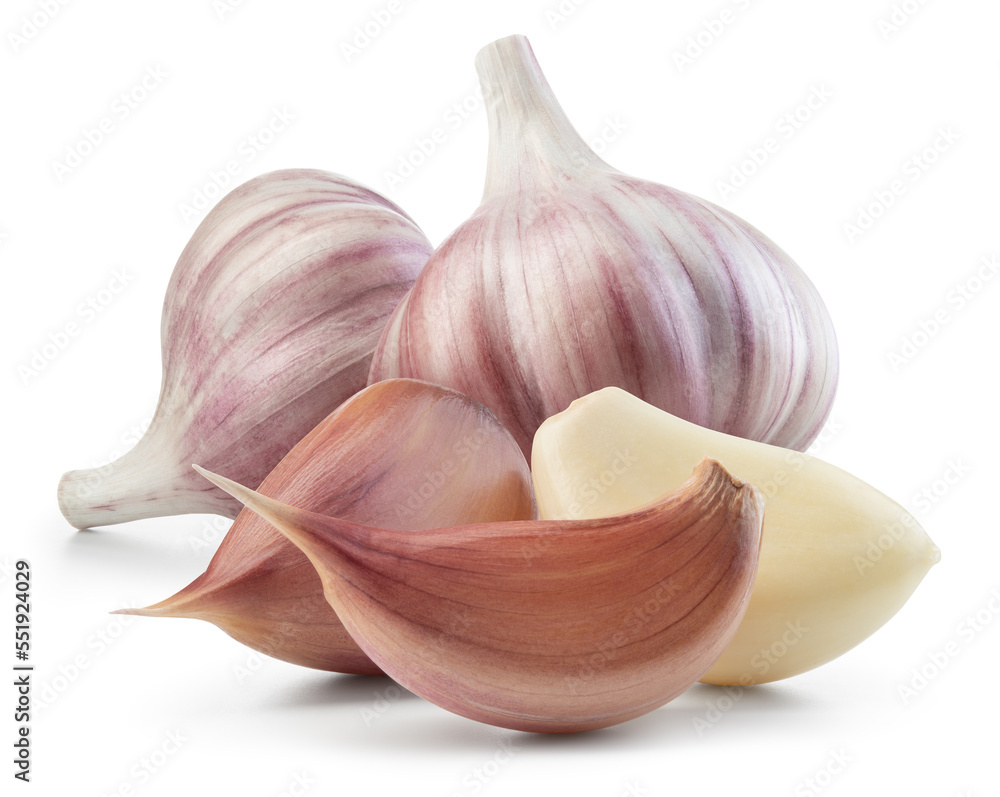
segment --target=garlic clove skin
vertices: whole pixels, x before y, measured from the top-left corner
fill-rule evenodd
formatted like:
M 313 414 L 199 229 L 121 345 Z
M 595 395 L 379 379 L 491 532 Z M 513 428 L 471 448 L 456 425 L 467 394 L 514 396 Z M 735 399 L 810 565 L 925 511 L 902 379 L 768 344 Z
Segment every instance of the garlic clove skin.
M 307 509 L 376 527 L 409 530 L 536 517 L 530 472 L 518 445 L 490 412 L 479 403 L 449 389 L 414 380 L 396 379 L 370 386 L 344 403 L 295 446 L 260 485 L 260 493 Z M 324 597 L 320 578 L 304 554 L 264 519 L 246 508 L 241 512 L 203 575 L 172 597 L 145 609 L 123 610 L 127 614 L 199 618 L 213 623 L 239 642 L 275 658 L 308 667 L 346 673 L 377 673 L 381 671 L 352 639 Z
M 787 255 L 754 227 L 720 207 L 680 191 L 620 173 L 598 158 L 567 120 L 523 35 L 492 42 L 476 58 L 487 108 L 490 141 L 486 184 L 481 206 L 437 250 L 387 324 L 374 357 L 369 381 L 405 375 L 447 385 L 484 402 L 512 432 L 529 459 L 533 434 L 544 419 L 566 408 L 573 400 L 605 386 L 616 386 L 691 422 L 739 436 L 797 449 L 809 447 L 831 410 L 838 374 L 838 352 L 832 323 L 815 286 Z
M 241 505 L 194 474 L 189 464 L 196 460 L 234 475 L 247 484 L 258 486 L 283 455 L 334 408 L 365 386 L 372 353 L 387 319 L 430 255 L 432 246 L 412 220 L 397 205 L 344 177 L 317 170 L 289 169 L 256 177 L 227 194 L 201 222 L 176 264 L 165 297 L 161 327 L 163 374 L 159 401 L 149 429 L 133 449 L 108 466 L 67 472 L 58 486 L 60 511 L 77 529 L 174 514 L 207 512 L 236 518 Z
M 734 476 L 759 486 L 766 506 L 759 570 L 746 616 L 731 643 L 701 680 L 712 684 L 743 685 L 771 682 L 805 672 L 840 656 L 876 631 L 900 609 L 941 554 L 914 518 L 893 500 L 851 474 L 811 456 L 705 429 L 676 418 L 621 390 L 609 387 L 579 399 L 541 425 L 534 440 L 532 470 L 540 516 L 547 519 L 594 518 L 636 511 L 682 481 L 692 465 L 707 455 L 718 459 Z
M 753 582 L 760 541 L 762 502 L 756 487 L 736 481 L 715 462 L 705 460 L 685 483 L 653 507 L 623 517 L 578 521 L 519 521 L 406 532 L 376 529 L 288 506 L 219 476 L 198 470 L 274 525 L 305 552 L 321 577 L 326 596 L 351 635 L 378 666 L 404 687 L 450 711 L 481 722 L 517 730 L 558 733 L 596 729 L 620 723 L 660 707 L 692 684 L 724 649 L 743 614 Z

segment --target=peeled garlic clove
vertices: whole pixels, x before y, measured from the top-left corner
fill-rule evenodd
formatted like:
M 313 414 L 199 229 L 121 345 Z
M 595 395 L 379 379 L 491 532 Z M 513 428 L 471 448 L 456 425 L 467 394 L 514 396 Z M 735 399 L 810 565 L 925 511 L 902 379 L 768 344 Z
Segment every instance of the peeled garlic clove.
M 329 416 L 286 455 L 259 488 L 262 494 L 317 512 L 376 527 L 409 530 L 536 517 L 527 461 L 510 435 L 484 406 L 452 390 L 414 380 L 396 379 L 378 383 L 358 393 Z M 270 524 L 249 510 L 242 510 L 204 574 L 174 596 L 145 609 L 123 610 L 127 614 L 200 618 L 212 622 L 238 641 L 270 656 L 304 666 L 349 673 L 376 673 L 380 670 L 355 643 L 325 599 L 319 577 L 305 555 Z
M 681 482 L 692 465 L 705 455 L 717 458 L 736 477 L 759 486 L 766 505 L 759 569 L 749 608 L 733 641 L 701 680 L 712 684 L 746 685 L 774 681 L 808 671 L 844 653 L 876 631 L 900 609 L 941 554 L 914 518 L 893 500 L 849 473 L 808 455 L 707 430 L 676 418 L 617 388 L 606 388 L 573 402 L 567 410 L 543 422 L 534 439 L 532 470 L 540 516 L 548 519 L 595 518 L 635 511 Z
M 831 408 L 838 374 L 837 346 L 830 318 L 813 284 L 785 253 L 748 223 L 721 208 L 683 192 L 622 174 L 603 162 L 574 130 L 555 98 L 523 35 L 492 42 L 476 59 L 487 107 L 490 140 L 486 184 L 481 207 L 436 251 L 388 323 L 373 360 L 370 381 L 403 375 L 448 385 L 485 403 L 511 431 L 529 458 L 532 436 L 543 420 L 593 390 L 614 384 L 679 417 L 731 434 L 802 450 L 817 436 Z
M 735 480 L 716 463 L 706 460 L 686 483 L 650 509 L 622 517 L 587 521 L 521 521 L 404 532 L 376 529 L 291 507 L 205 471 L 206 476 L 277 527 L 307 554 L 322 579 L 326 597 L 361 648 L 389 675 L 406 688 L 457 714 L 501 727 L 540 732 L 580 731 L 613 725 L 654 710 L 682 692 L 708 668 L 727 643 L 744 610 L 752 586 L 760 538 L 762 504 L 757 489 Z
M 162 319 L 163 378 L 158 405 L 148 431 L 132 450 L 106 467 L 66 472 L 57 490 L 60 509 L 71 524 L 79 528 L 174 514 L 206 512 L 235 517 L 241 505 L 206 483 L 189 467 L 193 460 L 223 470 L 256 487 L 289 449 L 338 405 L 365 386 L 371 355 L 387 319 L 429 256 L 432 247 L 413 221 L 393 203 L 344 177 L 317 170 L 294 169 L 271 172 L 243 184 L 222 199 L 203 220 L 179 258 L 167 290 Z

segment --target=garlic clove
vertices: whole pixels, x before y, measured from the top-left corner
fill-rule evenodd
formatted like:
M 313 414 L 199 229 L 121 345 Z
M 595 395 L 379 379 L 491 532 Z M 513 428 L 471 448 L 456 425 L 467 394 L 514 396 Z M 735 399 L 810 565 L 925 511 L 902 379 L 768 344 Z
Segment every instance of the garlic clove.
M 485 190 L 480 207 L 436 251 L 389 320 L 374 357 L 369 382 L 405 375 L 447 385 L 482 401 L 511 430 L 529 459 L 533 434 L 544 419 L 566 408 L 572 400 L 605 386 L 616 385 L 681 418 L 734 435 L 804 450 L 820 431 L 832 405 L 838 371 L 837 346 L 831 320 L 815 287 L 789 256 L 748 223 L 716 205 L 677 190 L 622 174 L 604 163 L 573 129 L 546 81 L 524 36 L 512 36 L 487 45 L 476 58 L 488 114 L 489 148 Z
M 751 590 L 760 541 L 762 503 L 757 489 L 734 479 L 715 462 L 705 460 L 685 483 L 653 507 L 623 517 L 578 521 L 518 521 L 405 532 L 372 528 L 289 506 L 198 468 L 205 476 L 273 524 L 305 552 L 319 573 L 328 600 L 352 636 L 375 663 L 405 688 L 457 714 L 501 727 L 538 732 L 571 732 L 607 727 L 647 713 L 670 701 L 703 674 L 727 644 L 741 617 Z
M 259 487 L 262 494 L 317 512 L 376 527 L 410 530 L 494 521 L 530 519 L 536 516 L 528 466 L 512 437 L 483 405 L 449 389 L 414 380 L 394 379 L 365 388 L 332 413 L 288 453 Z M 239 642 L 275 658 L 318 669 L 354 673 L 379 673 L 379 669 L 352 639 L 324 597 L 319 577 L 303 553 L 267 522 L 248 509 L 241 512 L 203 575 L 172 597 L 145 609 L 122 610 L 129 614 L 198 618 L 212 622 Z
M 258 485 L 286 452 L 333 409 L 365 386 L 372 352 L 390 314 L 432 252 L 430 243 L 409 217 L 390 201 L 344 177 L 317 170 L 296 169 L 272 172 L 248 181 L 224 197 L 202 221 L 176 264 L 167 290 L 162 317 L 163 378 L 159 400 L 150 428 L 134 448 L 109 466 L 66 472 L 58 486 L 59 507 L 77 529 L 173 514 L 208 512 L 235 518 L 240 504 L 204 482 L 189 466 L 195 460 L 235 475 L 247 484 Z
M 706 455 L 716 458 L 737 477 L 759 486 L 766 505 L 759 569 L 749 608 L 733 640 L 702 680 L 714 684 L 745 685 L 775 681 L 808 671 L 843 654 L 876 631 L 900 609 L 940 555 L 938 549 L 910 513 L 882 493 L 843 470 L 808 455 L 704 429 L 670 415 L 621 390 L 608 387 L 573 402 L 567 410 L 543 422 L 535 436 L 532 470 L 540 516 L 547 519 L 594 518 L 636 511 L 680 483 L 693 464 Z

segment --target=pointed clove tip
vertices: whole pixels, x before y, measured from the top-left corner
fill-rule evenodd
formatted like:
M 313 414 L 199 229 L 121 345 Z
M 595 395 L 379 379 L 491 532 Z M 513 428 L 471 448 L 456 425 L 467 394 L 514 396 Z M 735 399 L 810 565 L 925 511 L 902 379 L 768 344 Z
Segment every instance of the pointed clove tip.
M 314 562 L 317 546 L 315 539 L 316 535 L 296 522 L 297 510 L 271 498 L 262 495 L 240 484 L 205 469 L 195 464 L 193 468 L 208 480 L 241 502 L 249 509 L 267 521 L 293 544 L 300 549 Z
M 740 479 L 733 474 L 717 459 L 709 455 L 704 455 L 693 471 L 692 477 L 701 479 L 707 482 L 715 478 L 724 479 L 728 480 L 736 490 L 740 490 L 748 483 Z
M 163 616 L 161 613 L 154 611 L 149 607 L 144 608 L 123 608 L 115 610 L 109 612 L 110 614 L 123 615 L 148 616 Z
M 198 473 L 224 491 L 245 505 L 249 505 L 253 502 L 253 498 L 256 494 L 254 491 L 236 482 L 207 470 L 196 464 L 191 465 Z

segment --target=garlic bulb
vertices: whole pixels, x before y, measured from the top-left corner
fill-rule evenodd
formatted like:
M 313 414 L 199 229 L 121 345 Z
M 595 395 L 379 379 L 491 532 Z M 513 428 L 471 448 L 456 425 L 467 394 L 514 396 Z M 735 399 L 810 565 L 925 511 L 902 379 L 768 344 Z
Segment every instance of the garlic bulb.
M 529 458 L 532 437 L 539 424 L 577 398 L 604 386 L 617 386 L 684 419 L 731 434 L 797 449 L 806 448 L 820 430 L 832 404 L 839 367 L 832 323 L 814 286 L 784 252 L 750 225 L 720 207 L 682 192 L 622 174 L 604 163 L 572 128 L 541 72 L 525 37 L 516 35 L 490 44 L 479 53 L 477 63 L 487 107 L 490 142 L 483 204 L 437 250 L 390 319 L 374 357 L 369 381 L 405 375 L 447 385 L 482 401 L 510 429 Z
M 339 404 L 365 386 L 371 356 L 389 314 L 413 282 L 432 250 L 425 236 L 398 206 L 346 178 L 317 170 L 296 169 L 271 172 L 243 184 L 222 199 L 200 224 L 175 266 L 165 297 L 161 328 L 163 372 L 161 392 L 152 423 L 136 447 L 104 468 L 66 472 L 59 485 L 58 502 L 68 522 L 79 528 L 174 514 L 205 512 L 235 517 L 241 505 L 221 491 L 209 487 L 189 466 L 196 460 L 232 474 L 247 484 L 257 486 L 292 446 Z
M 734 476 L 757 485 L 765 502 L 763 538 L 756 582 L 747 612 L 733 640 L 701 680 L 710 683 L 742 686 L 779 680 L 810 670 L 841 655 L 875 632 L 901 608 L 941 554 L 915 519 L 893 500 L 854 476 L 812 456 L 708 430 L 676 418 L 616 388 L 606 388 L 578 400 L 542 424 L 534 439 L 532 469 L 540 515 L 544 519 L 593 518 L 636 511 L 677 485 L 705 454 L 718 459 Z
M 378 666 L 407 689 L 457 714 L 494 725 L 527 731 L 566 732 L 606 727 L 651 712 L 683 691 L 711 665 L 728 641 L 744 611 L 753 582 L 760 539 L 762 504 L 757 490 L 732 478 L 716 462 L 704 461 L 687 482 L 652 508 L 622 517 L 587 521 L 520 521 L 405 532 L 377 529 L 294 508 L 205 471 L 200 472 L 273 524 L 305 552 L 320 575 L 327 598 L 353 638 Z
M 396 379 L 370 386 L 344 403 L 291 450 L 261 484 L 260 493 L 303 508 L 375 527 L 409 530 L 536 517 L 527 462 L 511 436 L 480 403 L 448 389 L 413 380 Z M 324 597 L 320 578 L 304 554 L 266 521 L 247 509 L 241 512 L 203 575 L 172 597 L 148 608 L 120 610 L 127 614 L 196 618 L 210 621 L 237 640 L 268 655 L 300 665 L 339 672 L 378 673 L 379 669 L 355 644 Z

